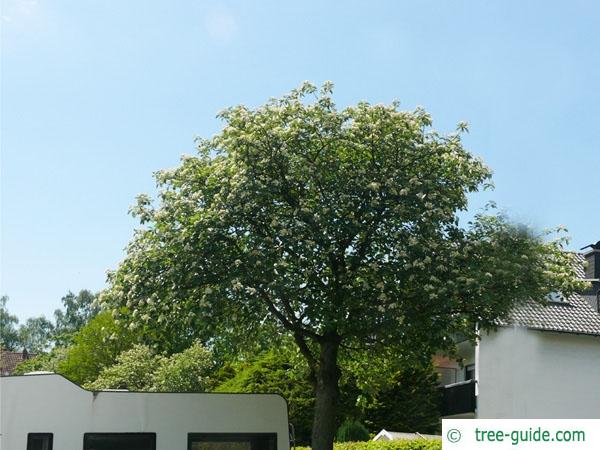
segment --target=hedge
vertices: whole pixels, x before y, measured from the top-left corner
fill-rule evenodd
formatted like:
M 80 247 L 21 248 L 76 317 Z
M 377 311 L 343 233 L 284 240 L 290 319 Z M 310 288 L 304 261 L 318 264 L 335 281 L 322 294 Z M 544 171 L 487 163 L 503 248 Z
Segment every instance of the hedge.
M 413 440 L 400 440 L 386 441 L 382 440 L 378 441 L 354 442 L 346 442 L 334 443 L 334 450 L 442 450 L 442 443 L 441 439 L 437 440 L 429 439 L 415 439 Z M 311 450 L 310 447 L 296 447 L 296 450 Z

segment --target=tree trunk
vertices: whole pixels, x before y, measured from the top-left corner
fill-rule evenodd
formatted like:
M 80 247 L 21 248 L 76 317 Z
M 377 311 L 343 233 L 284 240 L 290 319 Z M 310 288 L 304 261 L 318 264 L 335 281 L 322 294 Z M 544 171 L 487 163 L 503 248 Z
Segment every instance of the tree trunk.
M 339 345 L 339 340 L 336 335 L 336 338 L 323 341 L 320 345 L 319 363 L 315 375 L 315 393 L 316 395 L 314 416 L 312 432 L 312 450 L 332 450 L 336 429 L 336 419 L 338 396 L 338 383 L 340 376 L 340 371 L 337 365 L 337 360 Z

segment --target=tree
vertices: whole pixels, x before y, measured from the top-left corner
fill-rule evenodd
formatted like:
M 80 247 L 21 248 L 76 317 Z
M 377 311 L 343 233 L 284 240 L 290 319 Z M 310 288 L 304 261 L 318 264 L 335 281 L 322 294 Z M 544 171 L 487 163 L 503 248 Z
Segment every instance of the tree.
M 319 93 L 310 83 L 259 108 L 231 107 L 219 115 L 226 123 L 222 131 L 210 140 L 198 140 L 198 156 L 185 156 L 177 169 L 158 172 L 159 204 L 154 206 L 149 196 L 141 195 L 133 212 L 143 224 L 128 247 L 126 258 L 109 279 L 111 287 L 104 300 L 120 311 L 135 326 L 199 328 L 217 325 L 247 337 L 264 321 L 277 323 L 280 333 L 292 335 L 310 369 L 316 397 L 311 446 L 316 450 L 331 450 L 336 428 L 340 350 L 394 348 L 403 358 L 428 359 L 435 350 L 451 347 L 453 333 L 460 332 L 475 340 L 475 322 L 483 329 L 494 327 L 499 317 L 506 317 L 515 302 L 530 298 L 543 299 L 551 291 L 569 292 L 575 287 L 570 255 L 562 252 L 563 240 L 547 241 L 490 212 L 478 215 L 467 225 L 460 224 L 457 214 L 467 208 L 468 195 L 489 185 L 492 171 L 462 147 L 461 132 L 443 135 L 431 130 L 431 117 L 421 109 L 410 112 L 400 111 L 397 104 L 373 105 L 363 102 L 338 111 L 331 96 L 331 85 L 327 82 Z
M 153 374 L 157 366 L 163 363 L 164 357 L 155 355 L 151 348 L 145 345 L 137 344 L 130 349 L 123 352 L 117 356 L 115 364 L 104 368 L 95 381 L 86 384 L 85 387 L 92 390 L 113 389 L 127 389 L 133 391 L 151 391 L 153 383 Z
M 88 383 L 86 387 L 93 390 L 112 389 L 126 389 L 134 391 L 175 392 L 203 392 L 213 385 L 210 375 L 214 366 L 211 353 L 200 344 L 196 343 L 187 349 L 179 353 L 174 354 L 169 357 L 155 353 L 149 346 L 138 344 L 118 356 L 115 364 L 102 370 L 99 376 L 94 382 Z
M 54 324 L 43 316 L 27 319 L 26 323 L 20 326 L 18 331 L 20 344 L 31 353 L 39 354 L 48 350 L 51 345 L 52 339 L 54 335 Z
M 54 314 L 56 330 L 54 339 L 57 345 L 62 346 L 71 343 L 73 335 L 84 326 L 100 312 L 100 310 L 95 301 L 97 296 L 90 291 L 85 289 L 76 294 L 69 291 L 61 300 L 64 307 L 64 311 L 59 309 L 55 310 Z
M 199 343 L 197 341 L 195 344 L 181 352 L 172 355 L 156 367 L 154 373 L 152 390 L 166 392 L 204 392 L 215 386 L 211 377 L 215 366 L 212 353 Z
M 10 351 L 22 350 L 20 346 L 19 334 L 16 326 L 18 323 L 18 318 L 15 316 L 10 314 L 7 307 L 9 297 L 5 295 L 0 297 L 0 349 Z
M 95 380 L 104 368 L 113 365 L 118 355 L 130 348 L 135 342 L 135 335 L 121 324 L 115 321 L 110 312 L 104 312 L 99 314 L 73 336 L 73 344 L 66 349 L 66 354 L 62 355 L 56 366 L 57 371 L 78 384 L 84 384 Z
M 19 321 L 17 317 L 10 314 L 7 308 L 7 304 L 9 300 L 9 296 L 2 296 L 0 299 L 0 349 L 11 351 L 21 351 L 25 349 L 31 353 L 38 353 L 46 351 L 50 345 L 54 329 L 53 323 L 42 316 L 27 319 L 26 323 L 19 326 Z

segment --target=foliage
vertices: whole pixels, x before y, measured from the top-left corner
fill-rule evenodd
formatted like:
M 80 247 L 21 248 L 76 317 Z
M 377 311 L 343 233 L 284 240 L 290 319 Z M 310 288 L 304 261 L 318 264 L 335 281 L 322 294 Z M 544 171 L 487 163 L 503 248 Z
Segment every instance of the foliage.
M 214 361 L 211 352 L 204 347 L 199 343 L 195 343 L 190 347 L 179 353 L 174 354 L 157 366 L 153 375 L 153 386 L 151 390 L 171 392 L 203 392 L 209 390 L 214 387 L 211 375 L 214 369 Z
M 153 385 L 153 376 L 157 366 L 161 364 L 165 357 L 155 354 L 148 346 L 137 344 L 117 356 L 115 365 L 104 368 L 97 379 L 93 382 L 85 384 L 85 388 L 93 390 L 112 389 L 125 389 L 133 391 L 150 391 Z
M 125 389 L 133 391 L 182 392 L 203 392 L 210 388 L 212 384 L 210 376 L 213 366 L 212 354 L 197 342 L 189 348 L 180 353 L 174 354 L 169 357 L 156 353 L 146 345 L 138 344 L 118 356 L 114 365 L 105 368 L 96 380 L 84 386 L 91 390 L 114 389 Z
M 352 419 L 346 419 L 338 429 L 336 435 L 336 442 L 348 442 L 369 441 L 370 437 L 369 432 L 363 424 L 356 420 Z
M 18 364 L 13 372 L 14 375 L 22 375 L 26 373 L 40 371 L 46 371 L 60 373 L 59 365 L 66 357 L 68 351 L 66 348 L 56 347 L 47 353 L 38 354 L 35 358 L 28 359 Z
M 424 367 L 408 367 L 395 373 L 391 378 L 387 387 L 376 394 L 372 400 L 365 409 L 364 421 L 374 433 L 383 429 L 427 433 L 431 434 L 438 431 L 440 416 L 440 392 L 438 386 L 438 376 L 431 366 Z
M 413 440 L 374 441 L 358 442 L 337 442 L 333 445 L 334 450 L 442 450 L 442 443 L 441 439 L 437 440 L 421 439 L 415 439 Z M 296 450 L 310 450 L 310 447 L 296 447 Z
M 73 335 L 82 328 L 100 312 L 99 308 L 96 304 L 96 294 L 84 289 L 77 294 L 75 294 L 69 291 L 61 300 L 65 311 L 58 309 L 54 311 L 55 325 L 55 330 L 54 337 L 55 341 L 58 346 L 64 346 L 72 342 Z
M 3 349 L 10 350 L 19 350 L 26 349 L 31 353 L 40 354 L 46 351 L 51 347 L 53 342 L 60 347 L 70 344 L 75 333 L 91 320 L 99 312 L 99 308 L 95 303 L 96 296 L 88 290 L 82 290 L 76 295 L 70 292 L 61 299 L 66 311 L 58 310 L 54 311 L 55 323 L 42 316 L 30 318 L 18 327 L 18 317 L 9 314 L 6 305 L 8 301 L 8 296 L 2 296 L 0 303 L 0 327 L 2 331 L 0 338 L 0 343 Z
M 272 393 L 280 394 L 288 401 L 289 419 L 294 426 L 297 442 L 304 443 L 310 442 L 311 423 L 314 407 L 314 395 L 312 387 L 308 379 L 308 368 L 300 355 L 286 347 L 282 347 L 268 351 L 251 362 L 239 364 L 234 377 L 217 387 L 216 392 Z
M 95 380 L 104 368 L 112 365 L 121 352 L 131 347 L 135 341 L 135 337 L 133 333 L 125 328 L 113 318 L 111 312 L 103 312 L 94 317 L 91 321 L 77 332 L 72 339 L 72 344 L 66 351 L 64 358 L 57 365 L 57 372 L 79 384 L 84 384 Z
M 9 299 L 8 295 L 0 297 L 0 349 L 11 351 L 21 351 L 25 349 L 30 353 L 37 354 L 43 352 L 49 348 L 54 330 L 53 324 L 43 316 L 28 319 L 25 324 L 19 325 L 19 321 L 17 317 L 9 313 L 7 306 Z
M 178 168 L 157 173 L 159 204 L 153 205 L 149 196 L 141 195 L 133 212 L 142 223 L 117 271 L 111 274 L 105 302 L 120 310 L 132 326 L 208 336 L 216 329 L 250 337 L 263 323 L 276 324 L 282 332 L 292 335 L 315 377 L 316 401 L 312 444 L 319 450 L 330 449 L 335 432 L 335 410 L 339 378 L 338 357 L 340 348 L 356 348 L 373 352 L 392 347 L 406 359 L 425 360 L 436 350 L 452 347 L 451 336 L 458 331 L 475 340 L 475 322 L 483 329 L 495 327 L 498 317 L 506 317 L 517 300 L 544 299 L 549 292 L 569 293 L 576 287 L 571 255 L 562 251 L 563 240 L 548 241 L 510 223 L 505 217 L 487 212 L 478 215 L 464 227 L 457 218 L 467 207 L 468 195 L 490 185 L 491 170 L 462 146 L 461 134 L 467 127 L 459 123 L 459 132 L 445 136 L 431 129 L 432 120 L 424 110 L 400 111 L 397 104 L 373 105 L 362 102 L 339 111 L 332 100 L 330 82 L 319 91 L 308 83 L 292 93 L 253 110 L 240 105 L 226 110 L 219 116 L 226 122 L 222 132 L 208 140 L 198 140 L 198 156 L 185 156 Z
M 10 314 L 7 307 L 9 297 L 3 294 L 0 298 L 0 349 L 7 351 L 13 351 L 22 350 L 18 331 L 16 327 L 18 323 L 18 318 L 15 316 Z
M 39 354 L 48 350 L 51 344 L 54 333 L 54 324 L 43 316 L 33 318 L 29 318 L 24 324 L 20 326 L 18 331 L 19 335 L 19 341 L 23 348 L 27 349 L 30 353 Z

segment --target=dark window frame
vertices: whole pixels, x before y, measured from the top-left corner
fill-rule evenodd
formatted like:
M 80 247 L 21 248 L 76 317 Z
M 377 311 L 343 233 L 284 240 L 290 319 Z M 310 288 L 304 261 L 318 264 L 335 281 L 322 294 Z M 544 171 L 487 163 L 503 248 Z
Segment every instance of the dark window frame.
M 196 432 L 194 433 L 188 433 L 187 446 L 187 450 L 191 450 L 194 439 L 208 442 L 231 441 L 238 441 L 242 442 L 251 440 L 253 438 L 257 438 L 261 437 L 274 439 L 274 446 L 277 450 L 278 440 L 277 432 L 224 432 L 220 433 L 210 432 Z
M 48 450 L 52 450 L 53 448 L 53 433 L 45 432 L 36 432 L 32 433 L 28 433 L 27 438 L 27 447 L 26 445 L 27 450 L 31 450 L 30 445 L 31 444 L 30 439 L 32 438 L 36 438 L 45 437 L 49 438 L 49 446 Z
M 465 366 L 465 381 L 471 380 L 475 380 L 475 364 L 470 364 Z M 471 378 L 469 378 L 469 374 L 471 374 Z
M 151 449 L 156 450 L 156 432 L 88 432 L 84 433 L 83 440 L 83 450 L 86 450 L 87 439 L 91 436 L 131 436 L 135 435 L 140 436 L 147 436 L 152 438 Z

